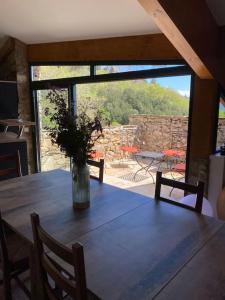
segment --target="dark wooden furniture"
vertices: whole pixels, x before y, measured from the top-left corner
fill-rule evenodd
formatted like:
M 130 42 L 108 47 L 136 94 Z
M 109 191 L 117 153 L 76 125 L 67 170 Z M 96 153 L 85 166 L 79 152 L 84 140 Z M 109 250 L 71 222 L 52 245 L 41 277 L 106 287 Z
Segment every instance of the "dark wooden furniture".
M 23 282 L 19 277 L 22 273 L 26 272 L 29 268 L 29 249 L 27 249 L 27 245 L 25 245 L 21 239 L 14 233 L 9 231 L 6 234 L 4 223 L 1 217 L 1 211 L 0 214 L 0 255 L 1 253 L 0 268 L 2 271 L 3 278 L 0 282 L 3 284 L 4 294 L 5 300 L 12 300 L 11 285 L 11 280 L 14 279 L 29 298 L 31 298 L 31 295 L 29 291 L 26 287 Z
M 37 259 L 39 267 L 40 273 L 41 283 L 44 294 L 44 299 L 49 299 L 53 300 L 62 299 L 62 293 L 64 292 L 74 300 L 86 300 L 87 298 L 86 280 L 84 260 L 83 246 L 78 243 L 73 244 L 71 249 L 61 244 L 50 236 L 41 226 L 38 214 L 33 213 L 31 216 L 31 220 L 33 232 L 34 242 L 34 248 L 37 254 Z M 74 276 L 72 276 L 54 259 L 49 256 L 44 249 L 46 247 L 54 254 L 64 261 L 72 266 L 74 270 Z M 49 281 L 50 276 L 56 285 L 54 287 Z
M 15 133 L 11 132 L 4 133 L 0 132 L 0 156 L 9 154 L 10 153 L 16 153 L 18 150 L 20 155 L 21 173 L 23 176 L 28 175 L 28 165 L 27 146 L 27 142 L 25 138 L 24 137 L 18 138 L 17 138 Z M 1 162 L 0 165 L 0 169 L 5 168 L 10 168 L 12 165 L 10 161 L 4 163 L 4 166 L 1 167 Z M 9 179 L 6 175 L 3 179 Z
M 19 119 L 3 119 L 1 120 L 0 121 L 0 125 L 4 126 L 4 132 L 6 133 L 8 132 L 8 128 L 10 127 L 14 128 L 18 127 L 17 139 L 21 137 L 24 130 L 24 127 L 33 126 L 35 126 L 36 123 L 35 122 L 27 121 Z
M 191 210 L 201 213 L 202 209 L 203 200 L 204 192 L 204 183 L 202 182 L 198 182 L 197 186 L 192 185 L 187 183 L 185 183 L 162 177 L 162 172 L 158 171 L 156 177 L 156 178 L 155 199 L 163 201 L 172 204 Z M 180 189 L 185 191 L 189 193 L 196 194 L 196 203 L 194 207 L 174 200 L 161 197 L 161 186 L 164 185 L 174 188 Z
M 15 152 L 17 153 L 12 154 L 8 154 L 0 156 L 0 162 L 1 166 L 0 171 L 0 179 L 3 177 L 8 176 L 17 177 L 21 176 L 21 172 L 20 157 L 19 151 Z M 11 167 L 7 167 L 3 168 L 6 162 L 10 162 L 11 163 Z
M 91 174 L 90 176 L 91 178 L 99 180 L 102 184 L 103 180 L 104 172 L 104 159 L 100 159 L 99 161 L 91 160 L 89 160 L 87 161 L 88 165 L 98 168 L 99 168 L 99 171 L 98 176 L 93 175 Z
M 176 286 L 182 287 L 195 295 L 205 292 L 205 297 L 198 299 L 211 300 L 213 295 L 224 295 L 225 286 L 224 282 L 225 274 L 225 226 L 223 222 L 177 206 L 162 201 L 158 201 L 138 194 L 93 180 L 91 180 L 91 205 L 89 209 L 78 211 L 73 210 L 72 206 L 71 183 L 71 174 L 61 170 L 56 170 L 49 172 L 36 174 L 0 182 L 0 202 L 3 218 L 7 225 L 29 241 L 33 241 L 29 215 L 35 211 L 40 215 L 43 228 L 55 239 L 67 246 L 71 246 L 77 240 L 84 246 L 87 288 L 102 299 L 112 300 L 119 299 L 128 300 L 141 299 L 151 299 L 162 294 L 166 290 L 176 296 L 168 299 L 197 299 L 192 297 L 179 297 L 173 287 L 177 278 Z M 208 277 L 203 279 L 203 273 L 199 271 L 201 267 L 207 271 Z M 63 265 L 67 271 L 73 271 L 68 265 Z M 211 244 L 215 238 L 215 244 Z M 211 280 L 211 284 L 205 284 Z M 182 281 L 183 276 L 187 279 Z M 180 287 L 179 292 L 183 294 Z

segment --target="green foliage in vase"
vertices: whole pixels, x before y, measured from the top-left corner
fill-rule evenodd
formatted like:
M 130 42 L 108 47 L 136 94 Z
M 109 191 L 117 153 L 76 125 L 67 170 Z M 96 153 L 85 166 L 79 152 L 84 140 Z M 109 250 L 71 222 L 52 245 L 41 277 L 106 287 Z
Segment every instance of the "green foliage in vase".
M 52 126 L 46 128 L 50 133 L 51 141 L 59 146 L 60 150 L 65 153 L 65 155 L 72 158 L 76 164 L 81 166 L 86 163 L 87 159 L 91 158 L 91 154 L 96 140 L 98 140 L 102 134 L 102 128 L 100 120 L 97 116 L 92 120 L 85 112 L 82 112 L 78 115 L 73 115 L 70 110 L 67 106 L 66 101 L 63 95 L 60 91 L 55 90 L 50 92 L 46 97 L 51 105 L 54 105 L 54 112 L 50 112 L 49 115 Z

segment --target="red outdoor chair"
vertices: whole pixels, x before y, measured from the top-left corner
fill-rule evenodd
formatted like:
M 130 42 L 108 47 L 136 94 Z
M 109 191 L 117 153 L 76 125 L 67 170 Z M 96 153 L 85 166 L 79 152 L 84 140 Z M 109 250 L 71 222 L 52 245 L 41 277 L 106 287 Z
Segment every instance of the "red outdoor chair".
M 94 159 L 98 160 L 104 157 L 104 153 L 100 151 L 95 150 L 91 152 L 91 158 Z
M 166 149 L 162 151 L 163 154 L 168 157 L 172 157 L 183 158 L 185 157 L 185 152 L 184 150 L 170 149 Z
M 177 172 L 183 174 L 181 173 L 185 173 L 186 169 L 186 164 L 184 163 L 179 163 L 175 165 L 172 169 L 172 171 Z
M 121 146 L 120 149 L 122 152 L 122 157 L 120 158 L 124 159 L 126 157 L 132 156 L 131 155 L 136 153 L 139 152 L 139 148 L 138 148 L 134 146 L 129 146 L 123 145 L 125 146 Z

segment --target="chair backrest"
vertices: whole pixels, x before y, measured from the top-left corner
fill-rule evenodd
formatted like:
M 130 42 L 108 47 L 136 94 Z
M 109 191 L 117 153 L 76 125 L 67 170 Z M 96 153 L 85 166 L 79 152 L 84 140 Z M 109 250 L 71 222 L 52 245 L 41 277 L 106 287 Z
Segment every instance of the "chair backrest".
M 8 252 L 7 245 L 6 237 L 5 232 L 5 227 L 2 219 L 1 212 L 0 210 L 0 245 L 1 261 L 2 265 L 3 273 L 8 270 L 9 262 Z
M 162 177 L 162 172 L 158 171 L 156 177 L 155 200 L 160 200 L 185 208 L 201 213 L 202 209 L 203 200 L 204 192 L 204 183 L 202 182 L 198 182 L 197 186 L 186 183 L 185 183 Z M 165 185 L 174 188 L 180 189 L 193 194 L 196 194 L 196 203 L 195 207 L 190 206 L 173 200 L 162 197 L 161 196 L 161 185 Z
M 21 172 L 20 155 L 18 150 L 17 152 L 13 154 L 1 155 L 0 158 L 0 166 L 1 164 L 5 164 L 8 162 L 14 166 L 5 168 L 0 168 L 0 179 L 4 177 L 12 174 L 13 175 L 18 177 L 22 175 Z
M 40 225 L 39 216 L 34 213 L 31 215 L 31 219 L 33 234 L 35 251 L 37 255 L 37 259 L 41 283 L 45 299 L 57 300 L 61 299 L 61 295 L 57 291 L 65 292 L 68 295 L 73 299 L 80 300 L 87 300 L 87 295 L 85 270 L 84 259 L 83 246 L 79 243 L 74 244 L 71 249 L 63 245 L 49 235 Z M 74 270 L 74 275 L 68 276 L 69 273 L 57 262 L 46 253 L 45 248 L 46 247 L 56 256 L 66 263 L 72 266 Z M 49 281 L 49 276 L 53 281 L 57 289 L 52 286 Z
M 87 161 L 88 165 L 93 166 L 99 168 L 99 172 L 98 176 L 93 175 L 91 174 L 90 176 L 91 178 L 99 180 L 102 184 L 103 180 L 104 172 L 104 159 L 100 159 L 99 161 L 91 160 L 89 160 Z

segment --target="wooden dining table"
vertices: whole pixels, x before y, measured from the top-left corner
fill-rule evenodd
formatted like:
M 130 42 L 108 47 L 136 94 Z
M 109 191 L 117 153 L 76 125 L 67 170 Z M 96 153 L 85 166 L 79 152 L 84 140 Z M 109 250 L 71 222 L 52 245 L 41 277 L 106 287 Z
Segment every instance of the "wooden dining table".
M 91 207 L 84 210 L 74 210 L 72 205 L 71 186 L 71 173 L 61 170 L 55 170 L 0 182 L 0 207 L 3 218 L 7 225 L 32 245 L 33 240 L 30 219 L 30 215 L 33 211 L 39 214 L 42 226 L 55 238 L 66 245 L 70 246 L 77 241 L 81 242 L 84 247 L 87 282 L 88 288 L 101 299 L 139 300 L 144 299 L 224 299 L 225 291 L 225 223 L 216 219 L 204 216 L 189 210 L 153 199 L 136 193 L 107 184 L 91 180 Z

